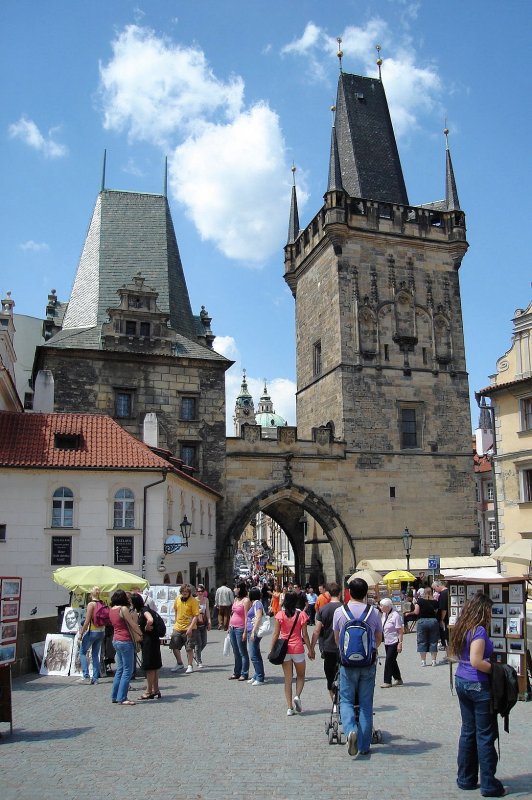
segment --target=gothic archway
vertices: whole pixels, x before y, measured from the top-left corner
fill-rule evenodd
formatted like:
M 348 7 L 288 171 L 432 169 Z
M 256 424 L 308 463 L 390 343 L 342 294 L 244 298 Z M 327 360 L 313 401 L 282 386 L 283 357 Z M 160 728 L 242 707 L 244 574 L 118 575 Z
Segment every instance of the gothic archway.
M 218 541 L 217 570 L 219 575 L 230 576 L 232 571 L 232 554 L 234 547 L 247 523 L 258 513 L 262 511 L 278 523 L 286 534 L 294 551 L 296 577 L 302 581 L 306 578 L 305 546 L 304 529 L 301 523 L 301 518 L 304 512 L 316 521 L 323 532 L 323 540 L 315 543 L 330 545 L 334 561 L 334 576 L 337 581 L 342 581 L 343 576 L 353 571 L 356 563 L 354 545 L 340 516 L 330 505 L 312 491 L 302 486 L 295 485 L 287 486 L 283 484 L 266 490 L 243 506 L 235 516 Z

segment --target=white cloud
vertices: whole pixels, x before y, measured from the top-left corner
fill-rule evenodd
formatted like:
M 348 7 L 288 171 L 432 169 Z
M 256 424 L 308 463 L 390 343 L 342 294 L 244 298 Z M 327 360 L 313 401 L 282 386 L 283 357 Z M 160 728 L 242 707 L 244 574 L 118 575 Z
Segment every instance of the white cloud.
M 41 252 L 49 250 L 49 245 L 43 241 L 39 243 L 32 240 L 29 240 L 20 244 L 19 248 L 24 251 Z
M 377 17 L 369 20 L 364 27 L 348 26 L 340 33 L 343 56 L 343 66 L 345 70 L 356 70 L 365 75 L 377 75 L 375 46 L 380 43 L 383 47 L 382 54 L 392 53 L 384 57 L 382 76 L 389 104 L 395 131 L 398 136 L 403 136 L 418 127 L 420 115 L 437 109 L 441 111 L 438 98 L 442 88 L 440 79 L 434 65 L 420 66 L 416 64 L 416 52 L 409 37 L 405 35 L 401 43 L 397 44 L 397 38 L 392 36 L 385 21 Z M 331 59 L 337 59 L 338 43 L 336 38 L 310 21 L 300 38 L 282 48 L 282 54 L 305 57 L 311 79 L 329 80 Z M 410 4 L 405 9 L 412 18 L 418 9 L 415 4 Z
M 259 264 L 278 250 L 286 234 L 290 197 L 289 171 L 286 164 L 285 149 L 278 117 L 268 106 L 260 104 L 241 114 L 230 124 L 208 124 L 198 136 L 192 136 L 176 149 L 170 162 L 169 175 L 170 185 L 175 196 L 186 208 L 187 215 L 191 218 L 203 239 L 211 240 L 226 257 Z M 299 201 L 304 202 L 303 191 Z
M 227 82 L 216 78 L 200 48 L 182 46 L 136 25 L 130 25 L 118 34 L 113 44 L 113 55 L 108 65 L 100 66 L 101 90 L 105 128 L 126 132 L 132 140 L 146 140 L 174 152 L 169 161 L 169 187 L 173 195 L 182 205 L 203 239 L 211 241 L 227 257 L 255 265 L 262 263 L 280 247 L 286 235 L 290 197 L 290 170 L 278 115 L 266 105 L 259 102 L 248 108 L 244 107 L 244 83 L 240 76 L 232 76 Z M 307 194 L 302 186 L 298 194 L 299 205 L 304 206 Z
M 9 136 L 14 139 L 18 139 L 30 147 L 40 152 L 47 158 L 60 158 L 68 154 L 68 149 L 64 146 L 55 141 L 54 136 L 56 129 L 49 129 L 47 137 L 42 134 L 34 121 L 23 116 L 17 122 L 9 125 Z
M 157 35 L 150 29 L 131 24 L 121 32 L 112 44 L 113 57 L 106 66 L 100 65 L 100 89 L 104 112 L 104 128 L 111 130 L 127 130 L 131 140 L 145 140 L 165 146 L 180 132 L 190 132 L 218 113 L 231 120 L 239 113 L 243 102 L 243 80 L 233 76 L 226 83 L 217 79 L 208 65 L 203 52 L 196 47 L 183 47 Z
M 226 392 L 226 432 L 228 436 L 234 436 L 234 427 L 233 418 L 236 399 L 240 391 L 243 372 L 240 355 L 236 342 L 233 337 L 228 336 L 224 337 L 217 336 L 214 343 L 215 350 L 236 362 L 227 372 L 225 380 Z M 295 425 L 295 403 L 296 383 L 287 378 L 279 377 L 267 380 L 267 388 L 273 404 L 275 412 L 284 418 L 291 425 Z M 259 400 L 263 393 L 265 379 L 247 374 L 246 379 L 248 389 L 254 400 L 255 410 L 257 410 Z

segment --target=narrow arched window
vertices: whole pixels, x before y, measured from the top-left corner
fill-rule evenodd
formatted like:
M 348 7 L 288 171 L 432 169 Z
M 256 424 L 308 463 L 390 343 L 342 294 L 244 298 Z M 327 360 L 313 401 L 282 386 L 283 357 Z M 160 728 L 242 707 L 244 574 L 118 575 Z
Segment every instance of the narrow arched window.
M 73 527 L 73 520 L 74 496 L 72 490 L 66 487 L 61 487 L 53 492 L 52 509 L 52 527 L 55 528 L 65 527 L 69 528 Z
M 129 529 L 134 528 L 134 494 L 130 489 L 124 488 L 116 492 L 114 499 L 114 529 Z

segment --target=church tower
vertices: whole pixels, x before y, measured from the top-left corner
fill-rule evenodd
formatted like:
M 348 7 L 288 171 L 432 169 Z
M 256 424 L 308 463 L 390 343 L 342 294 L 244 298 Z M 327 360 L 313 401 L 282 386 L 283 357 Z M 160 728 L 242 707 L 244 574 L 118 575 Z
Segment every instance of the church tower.
M 248 389 L 246 377 L 246 370 L 243 370 L 243 374 L 241 386 L 239 394 L 236 399 L 235 406 L 235 410 L 233 419 L 234 425 L 234 434 L 237 438 L 241 436 L 242 428 L 242 424 L 255 425 L 255 419 L 254 404 L 253 399 Z
M 204 307 L 196 316 L 192 310 L 166 193 L 150 194 L 106 189 L 104 177 L 90 223 L 64 318 L 48 331 L 46 343 L 37 348 L 35 371 L 43 369 L 53 372 L 55 392 L 54 411 L 106 413 L 110 415 L 130 433 L 142 440 L 146 415 L 156 415 L 157 446 L 181 459 L 194 475 L 219 491 L 223 486 L 225 445 L 225 372 L 232 363 L 213 349 L 214 336 L 211 330 L 211 319 Z
M 310 439 L 316 427 L 328 425 L 356 460 L 358 472 L 356 501 L 368 516 L 358 532 L 363 536 L 409 528 L 438 530 L 440 513 L 441 531 L 464 533 L 472 528 L 471 430 L 458 270 L 467 250 L 465 216 L 460 208 L 448 143 L 446 149 L 446 199 L 413 207 L 409 202 L 382 79 L 340 73 L 329 155 L 328 183 L 323 205 L 305 228 L 299 230 L 296 192 L 293 188 L 288 241 L 285 250 L 285 278 L 295 298 L 297 362 L 297 415 L 298 437 Z M 380 498 L 398 498 L 394 513 L 374 524 L 369 511 Z M 423 523 L 428 503 L 435 518 Z

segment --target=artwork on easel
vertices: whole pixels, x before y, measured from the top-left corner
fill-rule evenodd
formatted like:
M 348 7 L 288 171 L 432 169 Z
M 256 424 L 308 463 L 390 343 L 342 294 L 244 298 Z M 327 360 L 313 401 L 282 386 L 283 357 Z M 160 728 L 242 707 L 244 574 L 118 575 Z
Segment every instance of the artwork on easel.
M 70 676 L 79 677 L 83 675 L 81 664 L 80 656 L 81 640 L 76 636 L 74 639 L 70 664 L 70 668 L 69 672 Z M 92 674 L 92 649 L 90 646 L 86 655 L 87 655 L 89 674 Z
M 40 671 L 40 675 L 58 675 L 67 676 L 69 673 L 74 637 L 61 634 L 47 634 L 43 659 Z
M 79 632 L 80 628 L 83 624 L 85 615 L 85 609 L 71 607 L 67 607 L 64 612 L 61 629 L 61 633 L 69 633 L 71 634 Z

